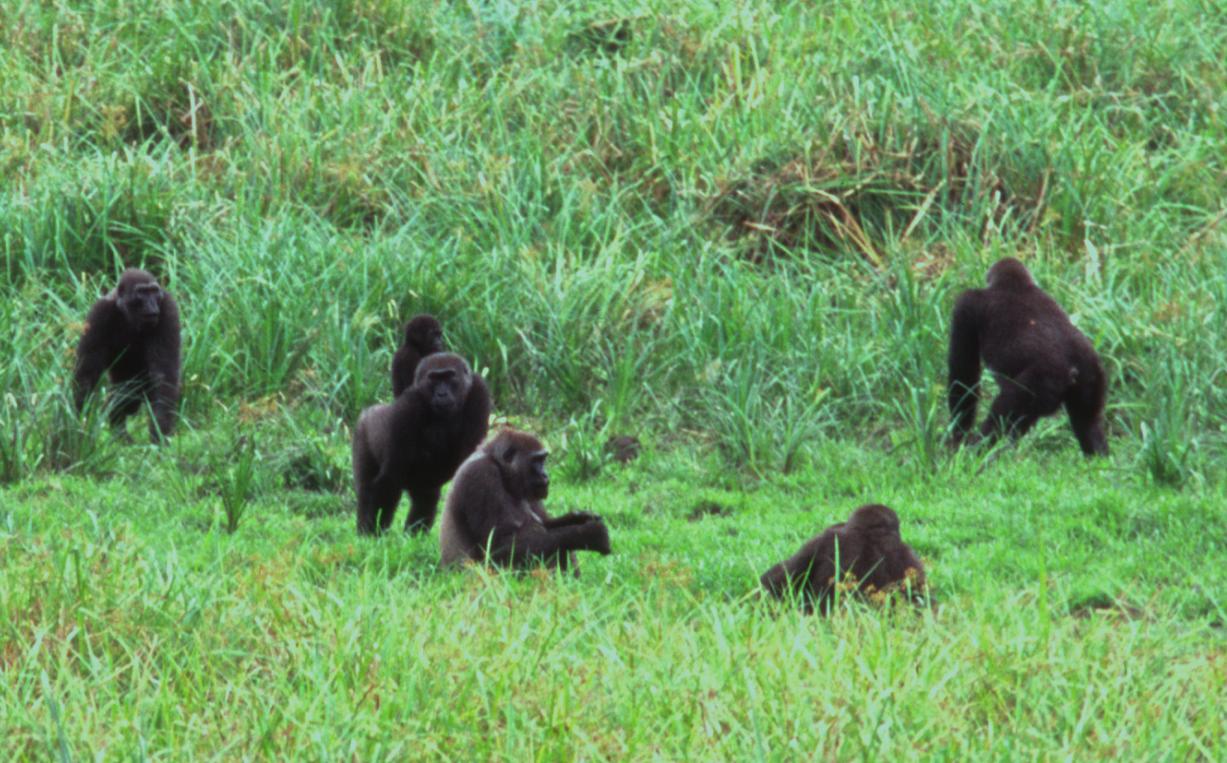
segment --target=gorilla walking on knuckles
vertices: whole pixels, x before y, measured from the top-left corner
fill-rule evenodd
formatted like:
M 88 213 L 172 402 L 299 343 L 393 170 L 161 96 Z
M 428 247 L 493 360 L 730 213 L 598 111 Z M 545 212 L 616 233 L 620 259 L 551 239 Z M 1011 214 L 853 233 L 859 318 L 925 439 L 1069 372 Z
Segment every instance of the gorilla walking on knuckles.
M 413 384 L 416 368 L 423 357 L 445 351 L 442 327 L 436 318 L 428 314 L 420 314 L 412 318 L 405 326 L 403 343 L 394 355 L 391 371 L 393 395 L 397 397 Z
M 601 517 L 588 513 L 572 513 L 552 518 L 545 512 L 543 503 L 548 494 L 549 480 L 545 465 L 547 451 L 537 437 L 514 430 L 504 430 L 469 458 L 458 472 L 448 496 L 440 532 L 441 561 L 444 566 L 470 560 L 481 561 L 487 559 L 499 565 L 526 567 L 539 563 L 562 570 L 575 569 L 574 551 L 595 551 L 604 555 L 611 553 L 608 531 Z
M 357 496 L 357 526 L 359 534 L 373 534 L 388 530 L 402 493 L 408 491 L 411 503 L 405 531 L 426 532 L 434 523 L 441 487 L 452 478 L 460 464 L 478 447 L 487 434 L 491 402 L 486 384 L 459 355 L 441 352 L 425 357 L 417 367 L 413 385 L 389 404 L 372 406 L 363 411 L 354 430 L 352 449 L 353 472 Z
M 902 541 L 899 531 L 899 518 L 893 510 L 882 504 L 870 504 L 858 507 L 847 521 L 833 525 L 805 544 L 796 554 L 773 567 L 761 576 L 760 582 L 767 592 L 778 598 L 785 598 L 790 592 L 802 601 L 807 611 L 828 614 L 836 586 L 850 573 L 856 589 L 869 588 L 883 592 L 909 588 L 914 600 L 920 601 L 927 584 L 923 564 L 911 548 Z
M 94 303 L 86 319 L 86 326 L 77 348 L 74 376 L 74 403 L 80 412 L 105 371 L 115 388 L 108 412 L 111 424 L 122 432 L 123 422 L 147 401 L 153 414 L 149 429 L 152 441 L 158 442 L 173 431 L 180 392 L 181 346 L 179 314 L 174 298 L 146 271 L 130 268 L 123 272 L 116 288 Z
M 1082 451 L 1088 455 L 1108 455 L 1103 419 L 1106 393 L 1106 373 L 1090 341 L 1071 322 L 1059 305 L 1035 283 L 1024 264 L 1010 257 L 996 262 L 987 273 L 987 288 L 968 290 L 959 296 L 954 309 L 948 359 L 948 402 L 953 421 L 953 442 L 958 445 L 968 439 L 993 441 L 1006 431 L 1017 439 L 1031 429 L 1040 417 L 1055 413 L 1063 404 Z M 977 437 L 971 437 L 978 401 L 982 359 L 1001 388 Z

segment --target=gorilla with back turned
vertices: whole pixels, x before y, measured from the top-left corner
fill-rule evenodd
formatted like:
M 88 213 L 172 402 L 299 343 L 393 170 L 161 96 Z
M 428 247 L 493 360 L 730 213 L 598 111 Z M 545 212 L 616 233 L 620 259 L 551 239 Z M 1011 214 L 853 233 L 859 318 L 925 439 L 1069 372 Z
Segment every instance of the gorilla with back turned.
M 868 504 L 857 508 L 848 520 L 831 526 L 809 541 L 793 556 L 774 566 L 761 576 L 760 581 L 766 592 L 778 598 L 795 595 L 809 612 L 829 613 L 836 586 L 845 582 L 845 576 L 851 574 L 853 590 L 871 589 L 884 592 L 902 589 L 919 602 L 927 584 L 923 564 L 911 548 L 900 539 L 898 514 L 884 504 Z
M 969 439 L 993 441 L 1006 431 L 1016 438 L 1030 430 L 1040 417 L 1054 414 L 1063 404 L 1082 451 L 1088 455 L 1108 455 L 1103 419 L 1106 394 L 1106 373 L 1090 341 L 1074 326 L 1060 306 L 1035 283 L 1025 266 L 1015 258 L 1005 258 L 994 264 L 987 273 L 987 288 L 968 290 L 959 296 L 954 307 L 948 358 L 948 403 L 953 419 L 953 442 L 958 445 Z M 982 360 L 998 382 L 999 391 L 977 437 L 970 437 L 976 416 Z
M 181 347 L 179 312 L 174 298 L 146 270 L 128 269 L 123 272 L 116 288 L 93 304 L 87 316 L 85 329 L 77 348 L 74 375 L 74 402 L 78 411 L 82 410 L 88 397 L 97 386 L 103 373 L 107 373 L 114 390 L 108 413 L 111 424 L 121 431 L 124 421 L 148 401 L 153 412 L 149 428 L 152 441 L 157 442 L 172 433 L 180 391 Z
M 441 487 L 450 480 L 462 462 L 478 447 L 487 434 L 491 404 L 488 390 L 482 378 L 473 372 L 463 358 L 451 352 L 428 355 L 417 367 L 413 385 L 391 403 L 369 407 L 360 416 L 353 435 L 352 461 L 357 500 L 357 526 L 359 534 L 376 534 L 389 528 L 403 491 L 409 493 L 411 504 L 405 527 L 409 532 L 426 532 L 434 523 Z

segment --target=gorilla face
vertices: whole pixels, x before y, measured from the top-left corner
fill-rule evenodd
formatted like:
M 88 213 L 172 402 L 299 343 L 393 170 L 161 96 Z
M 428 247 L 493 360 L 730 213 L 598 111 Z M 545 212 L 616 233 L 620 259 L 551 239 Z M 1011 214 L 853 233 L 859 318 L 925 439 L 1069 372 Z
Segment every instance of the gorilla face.
M 426 404 L 432 415 L 436 417 L 446 417 L 457 413 L 464 404 L 472 385 L 472 374 L 467 364 L 460 357 L 450 353 L 439 353 L 426 357 L 419 366 L 415 375 L 414 387 L 418 395 Z
M 164 292 L 156 282 L 149 281 L 135 284 L 121 284 L 117 297 L 117 304 L 131 327 L 141 330 L 148 330 L 157 327 L 161 316 L 161 304 Z
M 494 451 L 505 488 L 510 495 L 519 500 L 541 501 L 547 498 L 549 489 L 549 476 L 545 465 L 548 453 L 541 442 L 534 437 L 517 432 L 514 436 L 504 435 L 500 440 L 501 447 Z

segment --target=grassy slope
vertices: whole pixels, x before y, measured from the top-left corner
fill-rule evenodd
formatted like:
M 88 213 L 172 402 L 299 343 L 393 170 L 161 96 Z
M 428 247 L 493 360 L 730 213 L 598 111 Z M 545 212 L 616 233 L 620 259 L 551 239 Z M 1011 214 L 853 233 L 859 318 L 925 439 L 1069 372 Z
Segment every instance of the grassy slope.
M 428 10 L 394 1 L 189 3 L 15 2 L 0 8 L 0 290 L 0 729 L 0 752 L 37 757 L 417 756 L 467 746 L 479 757 L 629 757 L 950 754 L 1224 758 L 1224 723 L 1214 709 L 1227 681 L 1224 551 L 1227 261 L 1222 190 L 1227 180 L 1227 20 L 1199 2 L 839 4 L 447 5 Z M 451 342 L 487 371 L 501 413 L 547 435 L 557 455 L 555 509 L 589 507 L 609 515 L 618 554 L 588 561 L 580 581 L 434 571 L 433 540 L 353 538 L 346 428 L 360 408 L 383 397 L 399 319 L 424 308 L 443 316 Z M 1112 458 L 1085 464 L 1059 421 L 990 460 L 943 453 L 943 343 L 952 296 L 1003 254 L 1022 256 L 1099 346 L 1112 374 Z M 179 296 L 185 318 L 185 430 L 166 451 L 120 446 L 92 420 L 78 428 L 61 395 L 81 315 L 123 264 L 153 268 Z M 823 622 L 748 601 L 758 572 L 866 500 L 892 503 L 931 569 L 938 609 L 924 616 L 860 610 Z M 653 447 L 630 469 L 602 467 L 600 443 L 620 431 L 635 431 Z M 236 471 L 238 443 L 254 444 L 251 484 Z M 237 534 L 223 532 L 225 501 L 243 509 Z

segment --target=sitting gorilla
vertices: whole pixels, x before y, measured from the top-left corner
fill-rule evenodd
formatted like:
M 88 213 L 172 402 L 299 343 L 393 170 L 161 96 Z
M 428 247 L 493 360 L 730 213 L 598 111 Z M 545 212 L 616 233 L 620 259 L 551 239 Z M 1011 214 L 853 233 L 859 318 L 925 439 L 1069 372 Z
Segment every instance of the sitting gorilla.
M 607 529 L 601 517 L 587 513 L 572 513 L 552 518 L 544 511 L 543 502 L 548 495 L 549 479 L 545 467 L 547 451 L 537 438 L 519 431 L 504 430 L 471 456 L 459 470 L 448 496 L 440 531 L 441 563 L 448 566 L 467 560 L 489 560 L 497 564 L 524 567 L 539 563 L 563 570 L 575 569 L 574 551 L 587 550 L 607 555 L 612 552 Z

